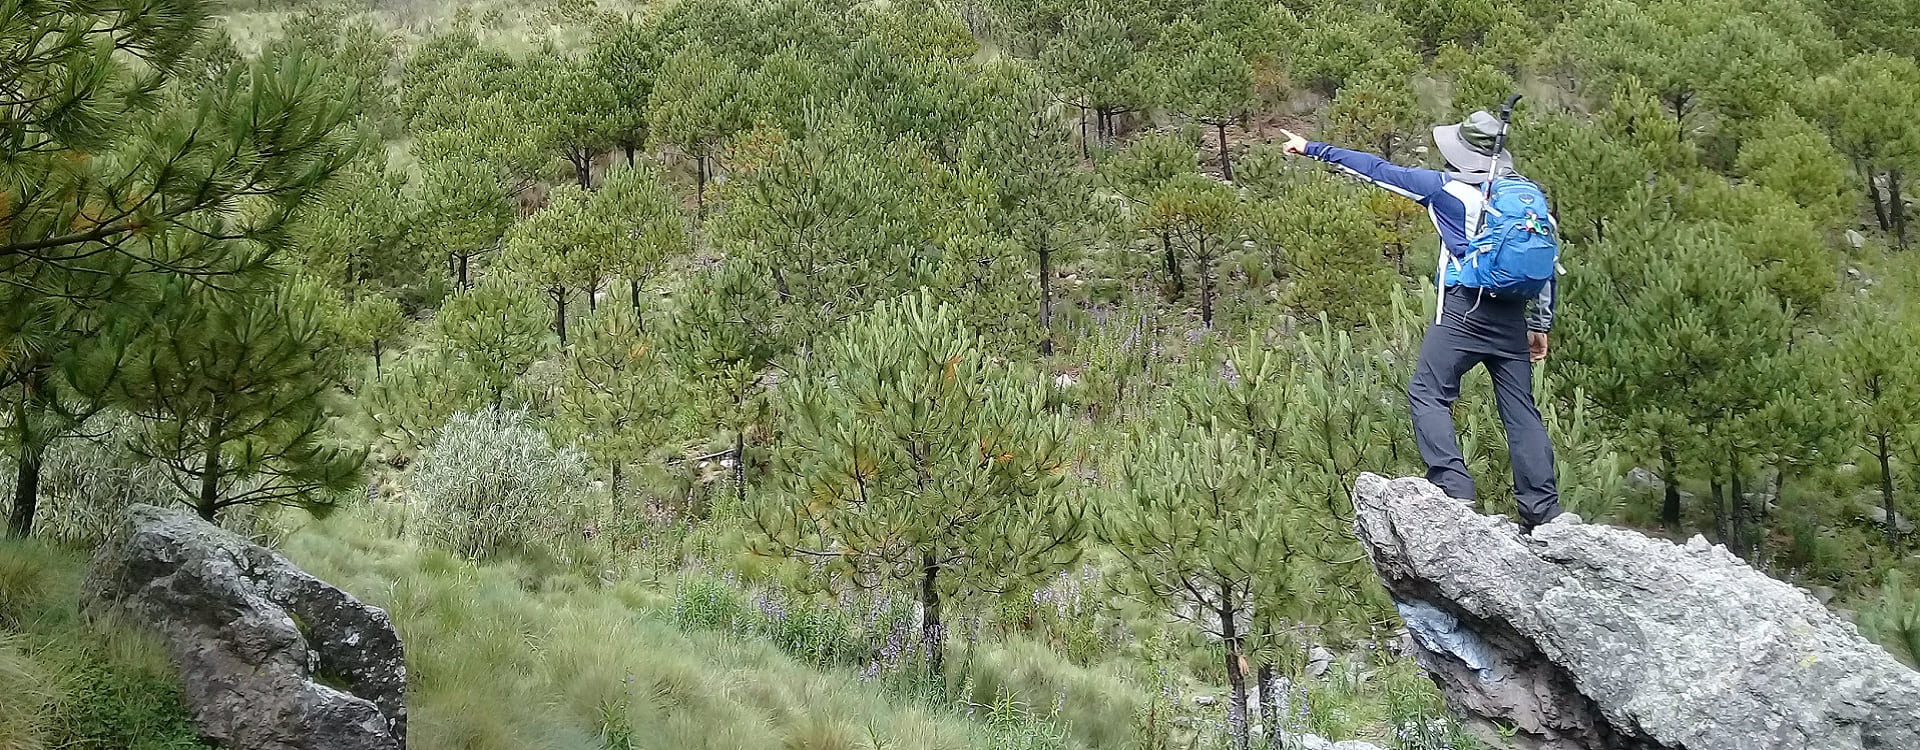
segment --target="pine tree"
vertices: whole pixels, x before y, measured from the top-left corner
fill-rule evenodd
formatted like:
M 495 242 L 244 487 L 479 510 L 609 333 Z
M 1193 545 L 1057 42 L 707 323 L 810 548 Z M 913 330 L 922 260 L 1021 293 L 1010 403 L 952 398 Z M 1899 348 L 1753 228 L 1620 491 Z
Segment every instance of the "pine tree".
M 668 429 L 684 401 L 655 342 L 642 335 L 633 317 L 608 310 L 592 316 L 566 354 L 567 368 L 557 405 L 556 421 L 564 435 L 598 465 L 609 469 L 610 488 L 619 493 L 624 468 L 653 460 L 653 453 L 664 445 Z
M 1258 578 L 1284 568 L 1289 519 L 1282 514 L 1283 488 L 1290 465 L 1260 451 L 1247 436 L 1197 415 L 1178 414 L 1155 420 L 1153 429 L 1131 445 L 1115 492 L 1099 513 L 1098 535 L 1124 557 L 1135 588 L 1148 601 L 1187 616 L 1194 626 L 1221 642 L 1230 689 L 1228 723 L 1235 748 L 1249 747 L 1248 678 L 1243 669 Z
M 1642 86 L 1659 101 L 1667 117 L 1678 126 L 1677 138 L 1685 139 L 1711 125 L 1736 127 L 1744 121 L 1765 116 L 1800 84 L 1804 72 L 1829 56 L 1834 42 L 1823 25 L 1800 9 L 1780 7 L 1763 14 L 1748 12 L 1737 2 L 1698 3 L 1664 0 L 1643 3 L 1605 2 L 1560 28 L 1566 57 L 1579 78 L 1581 88 L 1602 98 L 1618 95 L 1631 85 Z
M 536 100 L 535 110 L 540 118 L 539 129 L 547 141 L 546 146 L 566 159 L 573 170 L 576 183 L 583 190 L 592 190 L 592 166 L 597 156 L 611 149 L 632 129 L 632 115 L 622 111 L 615 85 L 591 59 L 572 59 L 563 56 L 558 49 L 538 50 L 526 66 L 522 84 L 531 87 Z
M 395 339 L 404 333 L 406 322 L 400 303 L 392 297 L 374 294 L 362 296 L 345 305 L 339 312 L 342 319 L 338 327 L 345 339 L 353 342 L 352 349 L 370 354 L 373 359 L 375 379 L 380 378 L 384 367 L 386 355 Z
M 1856 310 L 1839 333 L 1837 359 L 1846 384 L 1856 426 L 1853 432 L 1863 449 L 1876 461 L 1879 472 L 1879 490 L 1887 520 L 1884 528 L 1889 549 L 1900 550 L 1900 532 L 1894 520 L 1899 517 L 1894 457 L 1920 437 L 1911 426 L 1920 416 L 1920 346 L 1909 336 L 1887 335 L 1915 323 L 1899 309 L 1888 310 L 1891 301 L 1875 298 L 1856 303 Z
M 1418 132 L 1424 121 L 1411 89 L 1394 78 L 1370 74 L 1355 76 L 1341 91 L 1327 112 L 1331 130 L 1340 142 L 1358 144 L 1391 160 L 1398 153 L 1401 142 Z
M 459 353 L 451 352 L 440 346 L 417 348 L 398 358 L 384 375 L 361 391 L 358 403 L 361 413 L 387 458 L 399 463 L 409 460 L 432 441 L 436 432 L 455 414 L 480 412 L 494 402 L 494 396 L 482 371 Z
M 1223 642 L 1230 688 L 1229 725 L 1236 747 L 1247 747 L 1250 733 L 1245 655 L 1259 659 L 1258 677 L 1268 698 L 1280 654 L 1337 634 L 1336 623 L 1370 604 L 1362 598 L 1367 574 L 1345 523 L 1345 486 L 1338 463 L 1385 447 L 1365 420 L 1345 420 L 1354 431 L 1332 434 L 1324 430 L 1344 413 L 1373 413 L 1380 408 L 1373 367 L 1349 349 L 1342 370 L 1327 375 L 1329 333 L 1323 325 L 1319 338 L 1307 334 L 1278 348 L 1254 341 L 1223 355 L 1202 357 L 1198 366 L 1180 376 L 1166 408 L 1143 422 L 1120 462 L 1118 484 L 1098 516 L 1098 535 L 1121 553 L 1141 595 L 1189 615 L 1190 622 Z
M 1226 127 L 1244 117 L 1253 100 L 1254 92 L 1253 69 L 1241 53 L 1223 35 L 1215 34 L 1190 45 L 1173 64 L 1167 85 L 1174 94 L 1175 106 L 1194 121 L 1212 128 L 1216 137 L 1221 175 L 1229 182 L 1234 180 L 1231 153 L 1226 136 Z
M 821 560 L 865 586 L 890 581 L 913 587 L 922 606 L 922 649 L 932 675 L 943 674 L 944 605 L 955 599 L 1005 590 L 1052 573 L 1074 559 L 1085 516 L 1082 504 L 1065 484 L 1068 464 L 1065 423 L 1043 409 L 1045 394 L 1035 374 L 989 359 L 954 311 L 921 292 L 883 303 L 801 361 L 776 394 L 783 436 L 780 460 L 782 489 L 756 504 L 755 519 L 768 538 L 781 551 Z
M 1190 173 L 1175 176 L 1154 191 L 1141 219 L 1144 227 L 1169 239 L 1169 251 L 1177 250 L 1180 257 L 1190 262 L 1199 285 L 1201 322 L 1206 328 L 1213 325 L 1218 287 L 1217 262 L 1230 252 L 1229 242 L 1234 239 L 1241 224 L 1244 209 L 1233 189 L 1212 178 Z
M 1293 172 L 1262 191 L 1269 197 L 1247 203 L 1245 230 L 1282 278 L 1281 301 L 1288 313 L 1306 319 L 1323 314 L 1342 327 L 1361 323 L 1390 303 L 1398 283 L 1393 266 L 1382 262 L 1383 247 L 1402 267 L 1409 240 L 1382 230 L 1371 196 L 1381 192 L 1390 206 L 1409 205 L 1424 214 L 1420 207 L 1383 191 L 1361 192 L 1367 188 L 1322 175 Z M 1419 237 L 1433 242 L 1430 221 L 1423 215 L 1418 218 L 1429 229 Z M 1391 236 L 1399 247 L 1383 240 Z
M 740 128 L 738 107 L 740 71 L 734 63 L 704 46 L 696 46 L 679 50 L 665 61 L 650 93 L 646 118 L 651 142 L 675 147 L 695 161 L 698 214 L 705 216 L 706 188 L 712 174 L 712 161 L 724 139 Z
M 1075 161 L 1069 134 L 1058 126 L 1057 119 L 1047 114 L 1036 89 L 1028 89 L 1029 95 L 1019 99 L 1009 112 L 978 123 L 963 138 L 956 172 L 980 180 L 990 192 L 988 216 L 998 230 L 1036 259 L 1038 284 L 1038 325 L 1043 334 L 1038 348 L 1043 356 L 1054 353 L 1055 281 L 1063 254 L 1085 236 L 1085 222 L 1091 206 L 1092 185 Z
M 149 423 L 130 447 L 136 454 L 166 466 L 176 487 L 203 519 L 215 520 L 219 511 L 239 505 L 280 504 L 325 509 L 338 501 L 338 495 L 359 482 L 364 452 L 332 444 L 327 433 L 329 392 L 339 380 L 345 360 L 336 333 L 325 328 L 320 306 L 323 293 L 309 283 L 249 293 L 222 291 L 184 280 L 170 285 L 153 307 L 153 318 L 127 353 L 127 370 L 114 387 L 122 404 Z
M 656 26 L 631 20 L 623 20 L 601 27 L 593 38 L 589 64 L 597 78 L 611 87 L 613 107 L 605 127 L 617 146 L 623 150 L 629 166 L 636 162 L 636 151 L 647 143 L 647 110 L 651 92 L 663 61 L 656 37 Z
M 0 386 L 17 409 L 12 431 L 21 477 L 15 488 L 10 530 L 22 536 L 32 530 L 40 455 L 99 403 L 76 403 L 58 394 L 79 392 L 59 382 L 61 359 L 99 342 L 106 325 L 127 315 L 107 308 L 140 300 L 142 288 L 167 277 L 245 275 L 265 267 L 285 244 L 286 224 L 302 201 L 344 165 L 353 151 L 342 126 L 349 114 L 346 103 L 324 97 L 325 83 L 308 56 L 294 52 L 244 65 L 194 54 L 205 35 L 208 7 L 195 0 L 154 0 L 131 5 L 72 0 L 18 4 L 0 30 L 0 87 L 10 92 L 9 130 L 0 177 L 6 186 L 0 248 L 0 283 L 13 291 L 1 305 Z
M 1807 96 L 1808 116 L 1826 126 L 1836 146 L 1853 159 L 1861 175 L 1881 229 L 1892 232 L 1898 245 L 1907 245 L 1905 200 L 1902 182 L 1906 167 L 1920 160 L 1920 64 L 1911 59 L 1884 53 L 1857 55 L 1829 75 L 1822 76 L 1810 86 Z
M 756 130 L 732 151 L 736 169 L 726 188 L 727 212 L 715 217 L 710 230 L 715 244 L 757 274 L 777 302 L 772 329 L 779 332 L 777 347 L 791 348 L 824 330 L 829 323 L 858 312 L 875 301 L 911 288 L 924 260 L 921 250 L 938 239 L 937 165 L 911 142 L 886 142 L 866 124 L 839 119 L 817 123 L 807 137 L 796 140 L 765 130 Z
M 1743 142 L 1735 164 L 1740 174 L 1754 185 L 1772 190 L 1788 197 L 1807 211 L 1809 218 L 1824 226 L 1836 226 L 1851 223 L 1857 211 L 1859 196 L 1844 159 L 1827 136 L 1807 121 L 1789 112 L 1779 112 L 1757 128 L 1758 134 Z
M 662 182 L 656 169 L 643 165 L 630 165 L 613 171 L 593 199 L 589 220 L 602 226 L 607 236 L 600 240 L 606 246 L 597 254 L 604 273 L 627 281 L 629 302 L 637 330 L 645 330 L 642 289 L 665 261 L 688 253 L 691 245 L 678 201 Z
M 351 302 L 365 296 L 387 296 L 413 309 L 436 302 L 445 291 L 447 278 L 435 272 L 435 241 L 452 238 L 431 232 L 452 221 L 440 219 L 409 190 L 405 173 L 386 164 L 382 153 L 353 165 L 303 210 L 291 228 L 291 242 L 300 255 L 303 273 L 330 282 Z
M 764 425 L 767 396 L 762 381 L 773 359 L 788 350 L 779 345 L 775 319 L 778 302 L 773 291 L 765 286 L 760 269 L 744 261 L 729 259 L 692 277 L 686 289 L 675 296 L 677 307 L 659 334 L 664 353 L 688 388 L 690 405 L 698 420 L 726 434 L 733 460 L 733 478 L 737 497 L 744 505 L 750 476 L 749 433 Z
M 1734 260 L 1740 254 L 1725 231 L 1714 226 L 1651 221 L 1625 223 L 1615 238 L 1591 249 L 1565 283 L 1569 297 L 1619 299 L 1623 304 L 1582 307 L 1579 316 L 1567 316 L 1563 351 L 1579 371 L 1578 379 L 1599 404 L 1623 420 L 1641 448 L 1659 456 L 1670 473 L 1690 469 L 1705 473 L 1713 489 L 1714 514 L 1721 538 L 1744 553 L 1746 510 L 1741 493 L 1734 491 L 1729 511 L 1727 491 L 1783 447 L 1779 442 L 1792 436 L 1767 413 L 1784 394 L 1811 391 L 1801 355 L 1791 350 L 1788 312 L 1752 267 Z M 1679 524 L 1678 496 L 1670 495 L 1661 517 L 1672 528 Z
M 401 80 L 401 112 L 415 141 L 411 152 L 430 182 L 449 183 L 439 189 L 445 193 L 478 192 L 482 198 L 453 202 L 468 214 L 477 213 L 489 202 L 484 198 L 515 195 L 532 190 L 553 160 L 557 122 L 544 106 L 549 95 L 537 64 L 519 61 L 502 50 L 482 44 L 471 28 L 460 27 L 427 38 L 410 57 Z
M 1114 117 L 1149 105 L 1158 86 L 1154 58 L 1146 52 L 1145 46 L 1122 19 L 1103 9 L 1096 7 L 1068 16 L 1062 29 L 1039 55 L 1039 65 L 1063 96 L 1080 111 L 1079 124 L 1083 156 L 1090 156 L 1089 143 L 1096 138 L 1102 146 L 1110 144 L 1114 134 Z M 1094 116 L 1094 136 L 1088 136 L 1088 115 Z
M 443 350 L 471 369 L 494 406 L 501 405 L 507 391 L 552 345 L 537 296 L 539 292 L 510 279 L 490 279 L 450 297 L 433 320 L 433 332 Z M 423 397 L 434 398 L 435 394 L 423 393 Z
M 1143 137 L 1100 165 L 1099 173 L 1105 186 L 1125 199 L 1115 217 L 1115 232 L 1124 235 L 1146 232 L 1154 238 L 1161 258 L 1159 264 L 1168 278 L 1164 287 L 1169 301 L 1179 299 L 1185 293 L 1185 275 L 1173 244 L 1171 227 L 1155 224 L 1149 216 L 1156 191 L 1179 175 L 1198 175 L 1198 155 L 1192 144 L 1172 135 L 1155 134 Z

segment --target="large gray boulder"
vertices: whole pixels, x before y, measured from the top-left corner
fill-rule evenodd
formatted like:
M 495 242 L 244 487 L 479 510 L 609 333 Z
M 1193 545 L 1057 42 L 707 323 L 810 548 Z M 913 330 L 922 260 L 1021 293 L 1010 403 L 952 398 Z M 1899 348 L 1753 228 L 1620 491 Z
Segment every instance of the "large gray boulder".
M 207 739 L 234 750 L 403 750 L 405 744 L 404 663 L 401 641 L 385 613 L 309 575 L 273 551 L 251 544 L 184 511 L 142 505 L 131 508 L 120 531 L 95 556 L 85 584 L 85 604 L 90 614 L 115 616 L 158 634 L 180 666 L 185 697 L 198 728 Z
M 1555 522 L 1524 536 L 1505 518 L 1483 516 L 1419 478 L 1392 480 L 1364 473 L 1354 485 L 1355 532 L 1408 625 L 1417 659 L 1441 687 L 1455 710 L 1519 732 L 1512 741 L 1520 747 L 1566 749 L 1658 748 L 1676 750 L 1920 749 L 1920 675 L 1906 668 L 1805 592 L 1757 572 L 1720 547 L 1697 537 L 1682 545 L 1607 526 Z

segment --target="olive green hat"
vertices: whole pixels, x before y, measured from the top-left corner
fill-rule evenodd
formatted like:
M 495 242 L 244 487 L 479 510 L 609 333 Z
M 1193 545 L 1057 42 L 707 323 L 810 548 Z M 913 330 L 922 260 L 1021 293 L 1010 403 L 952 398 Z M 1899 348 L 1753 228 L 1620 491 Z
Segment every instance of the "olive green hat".
M 1434 127 L 1433 134 L 1436 144 L 1449 165 L 1453 177 L 1468 182 L 1484 182 L 1493 172 L 1504 173 L 1513 171 L 1513 161 L 1511 153 L 1503 149 L 1495 154 L 1495 144 L 1505 126 L 1492 114 L 1483 110 L 1472 113 L 1461 124 Z

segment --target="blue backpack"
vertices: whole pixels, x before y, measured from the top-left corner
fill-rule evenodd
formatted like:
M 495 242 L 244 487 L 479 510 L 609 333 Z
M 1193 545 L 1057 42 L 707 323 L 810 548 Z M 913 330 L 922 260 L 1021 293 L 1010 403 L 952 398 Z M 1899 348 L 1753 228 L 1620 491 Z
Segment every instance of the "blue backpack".
M 1492 181 L 1478 231 L 1470 241 L 1468 253 L 1458 260 L 1460 282 L 1466 286 L 1478 288 L 1497 295 L 1531 298 L 1547 286 L 1556 273 L 1560 244 L 1544 192 L 1534 182 L 1515 176 L 1503 176 Z

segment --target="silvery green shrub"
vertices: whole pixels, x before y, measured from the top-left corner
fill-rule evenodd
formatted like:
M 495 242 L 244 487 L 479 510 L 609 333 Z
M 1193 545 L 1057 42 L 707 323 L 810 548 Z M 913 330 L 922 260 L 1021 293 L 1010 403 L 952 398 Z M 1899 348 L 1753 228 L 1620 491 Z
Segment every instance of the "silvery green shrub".
M 473 559 L 557 540 L 578 530 L 584 510 L 579 497 L 587 481 L 587 458 L 577 450 L 557 447 L 523 410 L 489 408 L 480 412 L 455 414 L 438 432 L 412 472 L 412 493 L 422 516 L 416 530 L 429 540 Z

